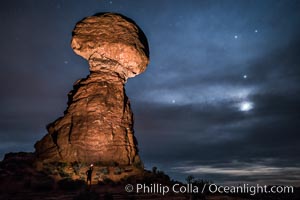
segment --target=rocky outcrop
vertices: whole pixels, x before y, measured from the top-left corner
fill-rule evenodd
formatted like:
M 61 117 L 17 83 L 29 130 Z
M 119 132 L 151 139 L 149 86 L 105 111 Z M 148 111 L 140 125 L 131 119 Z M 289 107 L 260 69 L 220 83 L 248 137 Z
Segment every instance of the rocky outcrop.
M 147 65 L 149 60 L 148 46 L 147 41 L 143 33 L 134 22 L 123 16 L 117 14 L 107 13 L 86 18 L 79 22 L 76 26 L 73 32 L 72 45 L 73 50 L 79 55 L 88 60 L 90 72 L 89 76 L 76 82 L 73 89 L 69 94 L 68 107 L 63 116 L 47 126 L 48 133 L 39 141 L 35 145 L 37 159 L 47 162 L 73 162 L 98 163 L 117 163 L 121 165 L 132 165 L 140 162 L 133 126 L 133 115 L 130 106 L 129 100 L 125 92 L 124 85 L 127 79 L 135 76 L 145 71 Z

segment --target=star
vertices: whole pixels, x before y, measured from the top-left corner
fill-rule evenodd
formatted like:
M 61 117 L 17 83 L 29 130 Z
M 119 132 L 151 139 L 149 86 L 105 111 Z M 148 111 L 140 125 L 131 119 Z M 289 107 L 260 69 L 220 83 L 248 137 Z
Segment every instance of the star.
M 256 29 L 253 31 L 256 33 L 259 31 Z
M 111 1 L 108 3 L 112 4 L 114 2 Z
M 173 99 L 172 102 L 173 104 L 177 102 Z
M 243 78 L 246 79 L 247 79 L 247 75 L 244 75 Z
M 235 35 L 234 38 L 237 39 L 238 37 L 238 35 Z

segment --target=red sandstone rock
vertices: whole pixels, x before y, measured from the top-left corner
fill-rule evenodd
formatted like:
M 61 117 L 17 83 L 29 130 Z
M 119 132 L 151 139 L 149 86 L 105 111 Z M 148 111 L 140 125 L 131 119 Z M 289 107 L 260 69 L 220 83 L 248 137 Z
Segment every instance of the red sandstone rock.
M 79 22 L 76 26 L 73 32 L 72 47 L 77 54 L 88 60 L 90 67 L 91 74 L 86 78 L 78 81 L 74 84 L 74 88 L 69 94 L 68 108 L 65 112 L 65 115 L 47 126 L 48 134 L 35 144 L 37 158 L 44 161 L 86 162 L 91 163 L 99 162 L 104 163 L 110 163 L 114 162 L 123 165 L 129 165 L 140 162 L 133 127 L 133 115 L 130 106 L 129 100 L 125 93 L 124 84 L 128 78 L 141 73 L 145 70 L 148 63 L 148 48 L 146 39 L 140 29 L 131 21 L 120 15 L 110 13 L 102 15 L 89 17 Z
M 148 48 L 145 36 L 134 23 L 129 21 L 122 16 L 113 14 L 103 14 L 105 15 L 88 17 L 77 24 L 73 32 L 73 36 L 71 44 L 76 53 L 89 61 L 90 67 L 90 71 L 102 71 L 117 72 L 121 77 L 126 79 L 132 77 L 141 73 L 145 70 L 149 60 L 148 57 Z

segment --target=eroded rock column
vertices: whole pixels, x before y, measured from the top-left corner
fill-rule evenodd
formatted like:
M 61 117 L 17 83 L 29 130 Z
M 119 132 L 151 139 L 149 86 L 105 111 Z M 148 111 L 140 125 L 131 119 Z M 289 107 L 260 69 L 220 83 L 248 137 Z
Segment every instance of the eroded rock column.
M 63 116 L 47 126 L 48 134 L 35 144 L 37 158 L 44 161 L 72 162 L 76 161 L 79 162 L 94 163 L 99 162 L 104 164 L 114 162 L 123 165 L 129 165 L 140 162 L 133 126 L 133 115 L 130 106 L 129 100 L 125 92 L 124 85 L 127 79 L 135 76 L 145 71 L 149 58 L 147 41 L 143 33 L 135 23 L 123 16 L 111 13 L 88 17 L 77 23 L 74 30 L 71 44 L 74 51 L 89 62 L 90 75 L 86 78 L 76 82 L 73 89 L 69 94 L 68 107 Z

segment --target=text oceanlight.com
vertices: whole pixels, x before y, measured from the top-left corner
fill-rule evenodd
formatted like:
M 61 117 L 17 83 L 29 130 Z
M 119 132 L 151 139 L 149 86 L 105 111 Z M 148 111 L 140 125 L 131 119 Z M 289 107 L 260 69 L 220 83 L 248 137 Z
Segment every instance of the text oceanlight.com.
M 206 192 L 214 194 L 214 193 L 225 194 L 248 194 L 252 195 L 259 194 L 286 194 L 295 192 L 293 186 L 271 186 L 256 184 L 257 185 L 242 184 L 233 186 L 229 186 L 213 184 L 204 184 L 203 186 L 199 186 L 191 184 L 187 184 L 183 185 L 178 183 L 171 185 L 165 185 L 157 183 L 149 184 L 138 184 L 133 185 L 128 183 L 125 187 L 125 192 L 134 192 L 138 194 L 140 193 L 147 194 L 160 194 L 165 195 L 169 193 L 188 194 L 202 194 Z

